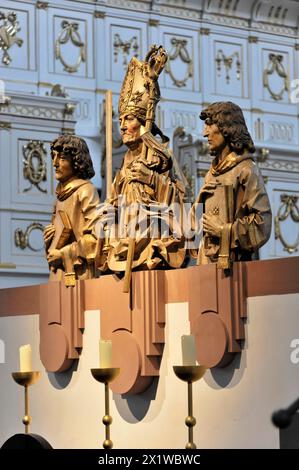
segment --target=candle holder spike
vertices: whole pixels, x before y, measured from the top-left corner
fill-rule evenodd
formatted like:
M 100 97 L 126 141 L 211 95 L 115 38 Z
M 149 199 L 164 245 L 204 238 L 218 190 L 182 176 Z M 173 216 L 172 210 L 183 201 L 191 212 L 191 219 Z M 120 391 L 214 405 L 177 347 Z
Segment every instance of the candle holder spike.
M 193 415 L 193 404 L 192 383 L 198 380 L 203 377 L 206 371 L 206 367 L 198 365 L 193 365 L 189 366 L 173 366 L 174 372 L 178 378 L 188 384 L 188 415 L 185 420 L 185 423 L 188 428 L 188 442 L 185 447 L 187 449 L 196 449 L 196 445 L 193 441 L 193 428 L 196 423 L 196 419 Z
M 25 414 L 22 421 L 25 426 L 25 434 L 29 434 L 29 427 L 31 423 L 32 419 L 29 413 L 29 386 L 34 384 L 40 379 L 41 373 L 38 371 L 30 371 L 26 372 L 12 372 L 12 376 L 16 383 L 24 387 L 25 403 Z
M 91 373 L 96 380 L 101 383 L 104 383 L 105 387 L 105 414 L 102 419 L 102 421 L 105 426 L 105 439 L 103 443 L 103 449 L 110 449 L 113 447 L 113 443 L 110 437 L 110 427 L 112 423 L 112 416 L 110 416 L 109 395 L 109 383 L 113 381 L 118 375 L 121 368 L 109 367 L 107 368 L 95 368 L 91 369 Z

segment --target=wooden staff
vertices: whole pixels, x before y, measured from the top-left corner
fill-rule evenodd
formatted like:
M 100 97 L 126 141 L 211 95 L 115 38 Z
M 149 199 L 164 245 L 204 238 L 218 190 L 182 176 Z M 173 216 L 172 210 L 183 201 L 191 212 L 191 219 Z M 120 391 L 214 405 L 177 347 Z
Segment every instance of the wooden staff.
M 111 194 L 112 178 L 112 93 L 111 89 L 106 91 L 105 103 L 106 125 L 106 199 L 110 198 Z

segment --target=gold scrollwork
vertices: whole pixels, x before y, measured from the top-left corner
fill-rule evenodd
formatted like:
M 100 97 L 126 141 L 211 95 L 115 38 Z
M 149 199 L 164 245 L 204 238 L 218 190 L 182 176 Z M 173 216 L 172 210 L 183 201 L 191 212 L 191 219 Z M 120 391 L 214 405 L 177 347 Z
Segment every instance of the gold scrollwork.
M 64 67 L 64 70 L 70 73 L 74 73 L 78 71 L 81 63 L 86 61 L 86 48 L 84 43 L 81 38 L 79 31 L 79 23 L 71 23 L 64 19 L 61 23 L 61 30 L 55 43 L 55 56 L 57 60 L 58 58 Z M 69 42 L 70 41 L 75 46 L 79 48 L 79 54 L 76 63 L 72 65 L 67 63 L 64 59 L 61 52 L 61 46 Z
M 117 62 L 119 52 L 122 51 L 123 59 L 123 65 L 126 70 L 127 64 L 127 60 L 132 48 L 133 54 L 137 58 L 139 54 L 139 47 L 136 36 L 133 36 L 130 40 L 125 42 L 121 39 L 120 35 L 116 33 L 115 35 L 114 33 L 114 40 L 113 44 L 114 50 L 114 62 Z
M 285 69 L 283 63 L 283 55 L 279 54 L 269 53 L 269 62 L 266 69 L 263 72 L 263 85 L 269 92 L 272 98 L 277 101 L 282 100 L 284 92 L 289 90 L 289 78 L 288 74 Z M 280 78 L 281 77 L 283 81 L 281 90 L 277 94 L 271 89 L 269 81 L 269 76 L 276 72 Z
M 30 191 L 33 185 L 37 187 L 42 193 L 47 193 L 47 190 L 40 187 L 40 183 L 43 181 L 46 181 L 47 177 L 46 156 L 47 152 L 43 142 L 39 141 L 35 141 L 31 140 L 28 144 L 23 146 L 23 162 L 24 166 L 23 170 L 24 178 L 30 181 L 31 186 L 25 189 L 24 188 L 24 192 Z
M 11 12 L 7 14 L 0 12 L 0 22 L 2 19 L 3 23 L 0 27 L 0 48 L 3 52 L 2 63 L 5 65 L 9 65 L 12 59 L 7 51 L 16 43 L 20 48 L 23 43 L 22 39 L 16 37 L 17 32 L 21 30 L 19 23 L 17 20 L 17 16 L 15 12 Z
M 234 58 L 236 58 L 236 76 L 239 81 L 241 74 L 241 61 L 239 55 L 240 54 L 236 51 L 232 54 L 229 56 L 225 56 L 225 55 L 222 49 L 218 49 L 216 57 L 215 59 L 218 76 L 220 76 L 222 64 L 224 65 L 226 73 L 226 83 L 229 84 L 230 80 L 230 75 L 229 73 L 232 68 Z
M 25 231 L 19 228 L 18 227 L 15 231 L 15 245 L 19 248 L 23 250 L 27 248 L 35 252 L 40 252 L 43 248 L 44 247 L 38 248 L 36 248 L 30 244 L 30 235 L 32 231 L 37 230 L 44 232 L 44 227 L 41 223 L 37 222 L 33 222 L 27 227 Z
M 282 235 L 280 223 L 285 220 L 290 216 L 293 221 L 297 223 L 299 222 L 299 208 L 297 204 L 298 196 L 294 195 L 290 195 L 283 194 L 281 197 L 281 201 L 282 203 L 278 210 L 277 214 L 274 221 L 275 229 L 275 239 L 279 239 L 284 247 L 284 250 L 289 253 L 293 253 L 298 251 L 299 241 L 299 234 L 296 241 L 293 245 L 287 242 Z
M 183 39 L 172 38 L 171 41 L 172 46 L 173 46 L 168 55 L 168 60 L 165 67 L 165 72 L 169 74 L 173 82 L 176 86 L 180 88 L 185 86 L 189 78 L 193 77 L 193 62 L 189 55 L 187 48 L 187 40 Z M 177 59 L 179 57 L 183 63 L 188 65 L 186 70 L 185 77 L 181 80 L 176 78 L 173 73 L 171 67 L 171 62 Z

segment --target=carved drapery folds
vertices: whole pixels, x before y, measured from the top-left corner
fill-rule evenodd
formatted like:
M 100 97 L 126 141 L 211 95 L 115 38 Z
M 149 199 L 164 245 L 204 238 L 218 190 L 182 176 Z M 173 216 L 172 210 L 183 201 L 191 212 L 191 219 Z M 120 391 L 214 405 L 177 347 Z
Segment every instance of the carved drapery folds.
M 47 193 L 47 189 L 40 188 L 40 183 L 47 180 L 47 173 L 46 158 L 47 152 L 44 143 L 40 141 L 34 141 L 32 140 L 27 143 L 29 144 L 23 146 L 23 163 L 24 165 L 23 170 L 24 178 L 28 180 L 31 184 L 30 187 L 24 189 L 24 192 L 27 192 L 31 190 L 32 186 L 36 186 L 38 190 L 44 193 Z
M 275 239 L 279 239 L 283 246 L 284 246 L 284 250 L 291 254 L 298 251 L 299 243 L 299 234 L 296 240 L 293 244 L 286 241 L 282 233 L 281 226 L 281 222 L 282 222 L 289 218 L 295 223 L 299 224 L 299 208 L 297 204 L 298 202 L 298 196 L 292 195 L 282 194 L 280 198 L 282 203 L 279 208 L 276 216 L 274 221 L 275 227 Z
M 22 39 L 17 37 L 17 34 L 21 29 L 18 22 L 16 12 L 11 12 L 7 14 L 0 11 L 0 24 L 0 50 L 3 50 L 2 63 L 6 66 L 10 64 L 12 59 L 7 51 L 15 44 L 21 47 L 23 43 Z
M 190 57 L 187 48 L 187 40 L 183 39 L 179 39 L 174 37 L 171 40 L 172 49 L 170 51 L 168 55 L 168 60 L 166 64 L 165 69 L 166 73 L 168 73 L 172 80 L 175 86 L 179 88 L 186 86 L 186 84 L 189 78 L 193 77 L 193 61 Z M 186 71 L 185 75 L 183 79 L 179 79 L 175 77 L 175 75 L 172 70 L 172 66 L 171 62 L 175 61 L 175 60 L 179 59 L 186 67 Z
M 55 42 L 55 57 L 61 62 L 64 67 L 64 70 L 70 73 L 78 72 L 81 62 L 86 62 L 86 47 L 84 43 L 81 38 L 79 31 L 79 24 L 74 22 L 72 23 L 64 19 L 61 23 L 61 30 Z M 79 48 L 77 60 L 74 64 L 68 64 L 62 55 L 61 46 L 66 44 L 70 41 L 75 47 Z
M 15 231 L 15 246 L 23 250 L 27 248 L 28 248 L 32 251 L 37 252 L 41 251 L 43 249 L 43 245 L 40 247 L 36 248 L 30 241 L 30 236 L 33 231 L 38 230 L 42 232 L 43 234 L 44 228 L 43 224 L 42 224 L 38 222 L 32 222 L 26 229 L 25 231 L 24 231 L 18 227 Z
M 230 72 L 233 66 L 233 65 L 235 61 L 236 72 L 236 76 L 239 81 L 241 74 L 241 62 L 239 54 L 237 51 L 233 52 L 231 55 L 227 56 L 226 57 L 222 49 L 218 49 L 216 57 L 215 59 L 218 76 L 220 76 L 221 72 L 222 64 L 223 64 L 226 74 L 226 83 L 229 84 L 230 82 Z
M 283 62 L 284 56 L 280 54 L 269 53 L 269 61 L 267 66 L 263 73 L 263 85 L 269 92 L 272 99 L 278 101 L 282 100 L 285 91 L 289 92 L 289 77 L 287 72 L 285 69 Z M 276 74 L 281 80 L 281 87 L 280 91 L 276 92 L 271 87 L 269 80 L 269 76 L 273 75 Z
M 137 39 L 137 36 L 133 36 L 130 40 L 126 41 L 123 41 L 120 36 L 117 32 L 114 36 L 113 46 L 114 50 L 114 62 L 118 62 L 118 56 L 120 52 L 122 53 L 123 61 L 123 65 L 125 69 L 126 69 L 128 62 L 128 58 L 132 51 L 133 55 L 133 56 L 138 57 L 139 53 L 139 47 Z

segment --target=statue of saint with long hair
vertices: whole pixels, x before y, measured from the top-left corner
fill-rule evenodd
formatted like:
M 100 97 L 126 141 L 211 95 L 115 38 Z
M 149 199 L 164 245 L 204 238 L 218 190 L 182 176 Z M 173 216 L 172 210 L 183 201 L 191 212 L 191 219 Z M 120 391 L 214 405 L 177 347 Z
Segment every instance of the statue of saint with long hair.
M 272 216 L 269 200 L 261 173 L 253 158 L 255 148 L 247 128 L 241 108 L 232 102 L 217 102 L 210 105 L 201 112 L 200 117 L 204 122 L 203 136 L 208 139 L 210 154 L 213 158 L 211 165 L 195 203 L 200 203 L 204 205 L 204 212 L 202 222 L 203 236 L 198 255 L 198 264 L 206 264 L 217 261 L 219 267 L 228 268 L 231 261 L 242 261 L 251 260 L 254 254 L 270 238 Z
M 74 135 L 61 135 L 51 143 L 51 156 L 56 178 L 58 182 L 56 193 L 57 198 L 52 217 L 52 223 L 45 228 L 44 237 L 47 259 L 49 264 L 51 280 L 59 280 L 62 273 L 69 277 L 70 285 L 74 285 L 75 280 L 92 278 L 96 276 L 94 265 L 96 243 L 96 239 L 92 232 L 99 215 L 99 197 L 96 189 L 89 180 L 95 174 L 87 143 L 81 138 Z

